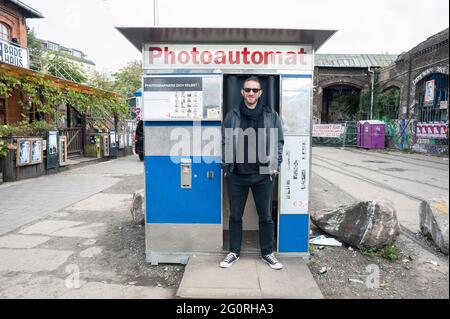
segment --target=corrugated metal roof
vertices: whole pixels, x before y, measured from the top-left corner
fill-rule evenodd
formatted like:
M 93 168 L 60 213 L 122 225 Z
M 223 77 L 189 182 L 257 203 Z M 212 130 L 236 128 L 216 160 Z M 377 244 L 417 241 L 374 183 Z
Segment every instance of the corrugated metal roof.
M 315 63 L 316 67 L 336 67 L 349 68 L 353 67 L 356 68 L 379 67 L 384 67 L 389 65 L 396 61 L 398 55 L 380 54 L 316 54 Z
M 44 18 L 44 16 L 40 12 L 36 10 L 24 3 L 19 0 L 6 0 L 16 5 L 22 9 L 24 13 L 25 17 L 30 18 Z

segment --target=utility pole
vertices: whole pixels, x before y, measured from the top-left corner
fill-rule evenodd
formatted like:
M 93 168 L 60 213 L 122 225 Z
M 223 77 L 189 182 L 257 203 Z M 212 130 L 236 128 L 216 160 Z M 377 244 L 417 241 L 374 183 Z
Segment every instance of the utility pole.
M 153 0 L 154 8 L 154 27 L 157 27 L 158 25 L 158 0 Z

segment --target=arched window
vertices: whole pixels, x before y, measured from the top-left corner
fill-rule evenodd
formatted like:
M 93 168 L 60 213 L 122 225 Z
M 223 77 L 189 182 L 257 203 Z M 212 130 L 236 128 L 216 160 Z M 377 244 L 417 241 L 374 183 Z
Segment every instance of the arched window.
M 444 122 L 448 120 L 448 102 L 449 86 L 448 75 L 438 73 L 440 74 L 432 74 L 421 81 L 418 85 L 419 115 L 419 122 Z
M 0 39 L 8 41 L 10 41 L 10 31 L 8 26 L 2 23 L 0 23 Z

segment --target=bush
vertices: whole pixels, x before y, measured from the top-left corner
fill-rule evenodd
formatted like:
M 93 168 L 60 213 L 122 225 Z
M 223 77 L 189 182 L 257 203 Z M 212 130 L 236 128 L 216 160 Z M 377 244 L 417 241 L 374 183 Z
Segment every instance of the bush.
M 53 123 L 49 123 L 44 121 L 37 121 L 30 123 L 24 121 L 13 125 L 4 125 L 0 126 L 0 136 L 9 137 L 45 137 L 47 131 L 52 130 L 56 130 L 57 126 Z

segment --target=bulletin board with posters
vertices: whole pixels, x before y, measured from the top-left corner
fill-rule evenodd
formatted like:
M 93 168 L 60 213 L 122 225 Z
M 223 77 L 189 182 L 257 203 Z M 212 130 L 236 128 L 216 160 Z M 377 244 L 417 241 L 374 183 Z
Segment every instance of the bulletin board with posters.
M 17 140 L 16 165 L 17 167 L 24 166 L 39 164 L 43 162 L 43 138 L 22 138 Z

